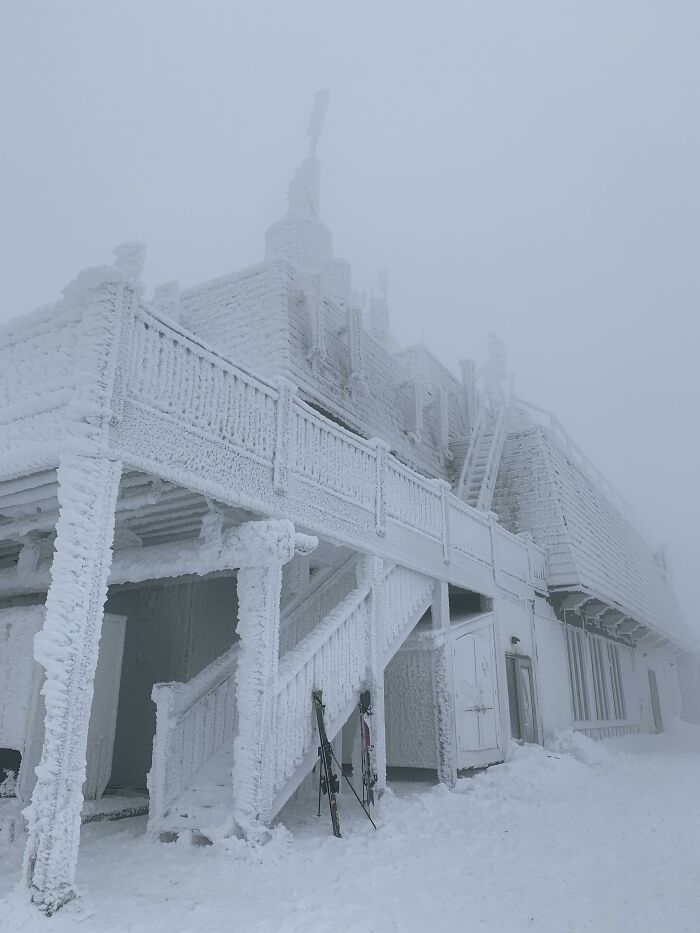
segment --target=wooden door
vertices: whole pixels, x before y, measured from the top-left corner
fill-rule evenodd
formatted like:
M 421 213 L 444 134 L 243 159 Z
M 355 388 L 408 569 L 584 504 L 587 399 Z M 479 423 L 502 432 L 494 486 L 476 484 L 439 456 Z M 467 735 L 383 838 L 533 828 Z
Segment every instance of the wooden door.
M 499 712 L 493 626 L 489 625 L 476 632 L 462 634 L 455 639 L 453 651 L 458 757 L 458 768 L 478 767 L 499 760 L 500 756 Z

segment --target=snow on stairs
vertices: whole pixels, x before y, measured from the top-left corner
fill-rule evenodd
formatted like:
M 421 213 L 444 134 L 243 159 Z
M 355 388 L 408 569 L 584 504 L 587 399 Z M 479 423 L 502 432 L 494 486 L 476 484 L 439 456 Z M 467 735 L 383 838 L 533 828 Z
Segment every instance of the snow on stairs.
M 367 681 L 370 627 L 374 618 L 376 647 L 382 671 L 431 604 L 432 579 L 394 564 L 384 568 L 379 587 L 367 579 L 355 579 L 355 583 L 314 626 L 299 621 L 305 610 L 322 607 L 347 584 L 348 563 L 324 580 L 318 588 L 281 620 L 281 644 L 290 625 L 301 637 L 280 658 L 275 694 L 276 724 L 275 758 L 273 765 L 273 814 L 277 813 L 316 764 L 318 743 L 311 706 L 311 689 L 323 689 L 328 734 L 333 737 L 348 720 Z M 152 770 L 149 776 L 150 805 L 149 829 L 163 838 L 189 830 L 196 837 L 215 838 L 230 821 L 232 798 L 231 778 L 233 741 L 237 726 L 235 703 L 235 673 L 238 652 L 235 646 L 186 684 L 158 684 L 152 694 L 158 711 Z
M 479 411 L 473 433 L 462 465 L 458 487 L 458 494 L 468 505 L 487 512 L 491 507 L 501 456 L 507 433 L 508 423 L 508 405 L 502 405 L 493 411 L 482 403 Z
M 235 645 L 186 683 L 172 682 L 155 684 L 151 695 L 156 707 L 156 732 L 154 738 L 152 765 L 148 780 L 150 798 L 149 813 L 149 829 L 160 834 L 177 833 L 204 825 L 217 814 L 230 810 L 231 792 L 232 746 L 237 724 L 235 697 L 235 673 L 238 660 L 238 649 Z M 281 657 L 322 620 L 356 585 L 356 555 L 336 568 L 320 572 L 305 592 L 288 600 L 280 614 L 280 653 Z

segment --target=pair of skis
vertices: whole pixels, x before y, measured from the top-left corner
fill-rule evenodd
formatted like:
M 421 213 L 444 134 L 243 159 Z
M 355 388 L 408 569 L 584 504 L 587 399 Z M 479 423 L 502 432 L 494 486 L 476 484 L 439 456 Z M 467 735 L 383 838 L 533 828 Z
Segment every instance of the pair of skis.
M 370 805 L 374 804 L 374 786 L 378 777 L 373 771 L 371 737 L 369 717 L 371 713 L 370 696 L 369 690 L 361 693 L 359 705 L 361 742 L 362 748 L 362 799 L 352 784 L 342 772 L 342 765 L 338 763 L 327 735 L 323 716 L 324 708 L 321 690 L 313 690 L 312 695 L 319 736 L 319 779 L 318 812 L 319 818 L 321 813 L 321 795 L 327 795 L 328 799 L 333 835 L 341 839 L 340 823 L 337 800 L 337 794 L 339 790 L 339 780 L 333 769 L 334 762 L 375 829 L 377 828 L 369 811 Z

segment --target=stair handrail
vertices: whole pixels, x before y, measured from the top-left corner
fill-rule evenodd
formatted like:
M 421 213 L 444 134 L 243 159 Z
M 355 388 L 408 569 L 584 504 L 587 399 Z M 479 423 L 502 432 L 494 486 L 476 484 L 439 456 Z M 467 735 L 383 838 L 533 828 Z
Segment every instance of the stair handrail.
M 368 584 L 362 584 L 353 589 L 319 624 L 284 655 L 279 664 L 277 680 L 277 689 L 278 693 L 294 678 L 308 661 L 310 656 L 318 652 L 332 637 L 354 611 L 369 595 L 372 587 Z
M 227 738 L 227 725 L 232 727 L 235 716 L 233 680 L 237 665 L 238 645 L 234 645 L 186 683 L 174 681 L 154 684 L 152 691 L 152 699 L 156 707 L 156 729 L 154 734 L 152 764 L 147 780 L 150 798 L 149 809 L 149 830 L 158 831 L 169 808 L 185 789 L 192 776 Z M 186 727 L 188 722 L 198 711 L 204 720 L 199 736 L 191 727 L 193 742 L 192 754 L 185 768 L 186 750 Z M 217 715 L 216 695 L 222 690 L 225 694 L 222 704 L 223 720 L 216 729 L 208 728 L 207 719 Z M 216 735 L 221 731 L 221 741 L 217 746 Z
M 507 431 L 507 424 L 510 412 L 510 405 L 505 401 L 500 408 L 497 419 L 482 482 L 477 501 L 476 507 L 484 512 L 489 510 L 491 503 L 499 466 Z
M 369 661 L 363 650 L 350 652 L 350 667 L 344 671 L 344 681 L 336 667 L 342 672 L 348 640 L 359 639 L 359 643 L 366 646 L 369 642 L 369 626 L 378 624 L 370 605 L 377 593 L 374 587 L 377 580 L 361 579 L 353 591 L 292 649 L 279 662 L 275 688 L 276 727 L 279 731 L 274 772 L 275 813 L 313 765 L 316 746 L 310 715 L 309 697 L 312 688 L 324 687 L 324 701 L 328 708 L 328 724 L 331 731 L 340 726 L 349 713 L 369 674 Z M 343 637 L 347 640 L 339 646 L 337 660 L 329 662 L 334 672 L 331 682 L 336 687 L 336 692 L 323 682 L 323 672 L 328 673 L 329 658 L 322 655 L 345 626 L 355 622 L 355 630 L 349 629 Z M 414 626 L 432 598 L 432 580 L 425 595 L 425 605 L 416 606 L 416 600 L 411 600 L 409 623 Z M 403 565 L 385 564 L 380 575 L 381 591 L 392 572 L 407 572 Z M 383 669 L 391 658 L 380 643 L 378 660 Z M 389 634 L 400 637 L 402 632 L 398 630 Z M 403 641 L 392 636 L 392 643 Z M 348 677 L 353 680 L 350 688 Z
M 322 600 L 328 593 L 338 586 L 340 580 L 345 576 L 352 573 L 354 578 L 353 583 L 356 579 L 354 572 L 357 562 L 357 555 L 353 554 L 348 559 L 325 575 L 312 591 L 300 594 L 293 599 L 282 611 L 280 619 L 280 657 L 286 653 L 284 648 L 284 635 L 299 621 L 299 617 L 306 619 L 311 615 L 314 604 L 320 605 Z M 350 585 L 348 589 L 334 600 L 336 603 L 352 590 L 354 586 Z M 312 617 L 311 622 L 312 630 L 321 618 L 316 619 L 315 625 Z M 287 651 L 295 646 L 291 645 Z
M 473 462 L 487 415 L 486 406 L 482 403 L 478 409 L 477 418 L 471 433 L 469 445 L 463 461 L 457 491 L 457 496 L 462 499 L 467 483 L 467 477 L 470 476 L 473 469 Z

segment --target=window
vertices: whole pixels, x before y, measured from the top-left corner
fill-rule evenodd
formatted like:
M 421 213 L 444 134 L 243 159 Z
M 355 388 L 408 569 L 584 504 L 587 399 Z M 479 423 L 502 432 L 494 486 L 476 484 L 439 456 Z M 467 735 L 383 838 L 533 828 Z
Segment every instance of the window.
M 613 706 L 616 719 L 625 719 L 627 718 L 621 671 L 618 645 L 608 641 L 607 646 L 610 681 L 612 688 Z
M 574 721 L 586 721 L 590 718 L 588 692 L 584 661 L 584 635 L 581 629 L 567 626 L 566 630 L 569 661 L 570 683 L 573 715 Z
M 596 716 L 597 720 L 607 720 L 611 718 L 604 659 L 604 644 L 602 639 L 591 635 L 590 642 Z

